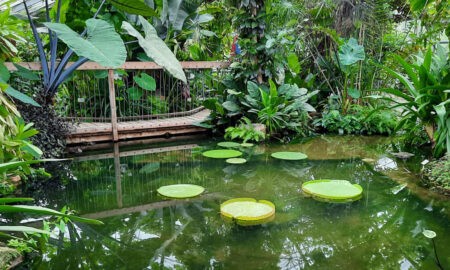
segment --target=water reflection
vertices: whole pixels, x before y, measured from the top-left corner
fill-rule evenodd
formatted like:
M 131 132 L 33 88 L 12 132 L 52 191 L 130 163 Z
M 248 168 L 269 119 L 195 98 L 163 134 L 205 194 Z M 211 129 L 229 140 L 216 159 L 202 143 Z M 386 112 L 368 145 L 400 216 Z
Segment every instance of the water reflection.
M 54 203 L 69 203 L 71 208 L 79 210 L 83 216 L 103 219 L 106 225 L 98 227 L 83 225 L 72 233 L 73 243 L 55 252 L 50 252 L 45 255 L 46 260 L 36 260 L 34 265 L 40 269 L 177 269 L 376 269 L 434 269 L 433 249 L 420 233 L 426 227 L 438 232 L 437 245 L 441 255 L 450 252 L 448 231 L 450 220 L 407 191 L 391 192 L 398 185 L 357 158 L 328 160 L 318 159 L 299 162 L 289 162 L 270 159 L 270 153 L 279 149 L 267 147 L 245 153 L 248 163 L 241 165 L 230 165 L 221 160 L 210 160 L 197 155 L 196 145 L 178 150 L 161 148 L 136 155 L 115 148 L 113 155 L 101 160 L 100 156 L 81 159 L 72 167 L 79 180 L 67 188 L 67 192 L 54 199 Z M 277 211 L 275 220 L 271 223 L 253 228 L 240 228 L 223 222 L 218 212 L 220 203 L 231 197 L 252 197 L 269 200 L 275 203 Z M 305 180 L 320 179 L 347 179 L 364 187 L 364 195 L 361 201 L 350 204 L 335 205 L 317 202 L 302 195 L 300 186 Z M 200 198 L 188 200 L 166 200 L 155 193 L 158 186 L 174 183 L 189 183 L 202 185 L 207 188 L 207 194 Z M 449 258 L 441 258 L 445 263 L 450 264 Z M 305 147 L 293 145 L 292 148 Z M 310 149 L 317 148 L 309 144 Z

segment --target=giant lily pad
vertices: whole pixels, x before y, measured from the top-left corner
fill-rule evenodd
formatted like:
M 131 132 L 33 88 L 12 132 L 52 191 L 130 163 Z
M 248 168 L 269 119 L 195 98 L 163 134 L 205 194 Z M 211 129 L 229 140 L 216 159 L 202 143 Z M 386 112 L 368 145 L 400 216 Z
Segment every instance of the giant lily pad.
M 233 221 L 237 224 L 243 226 L 249 226 L 258 225 L 272 221 L 275 215 L 275 205 L 269 201 L 263 200 L 258 200 L 251 198 L 234 198 L 236 199 L 231 199 L 221 204 L 220 209 L 221 214 L 223 218 L 227 221 Z
M 240 144 L 235 142 L 220 142 L 216 145 L 226 148 L 235 148 L 240 146 Z
M 230 164 L 243 164 L 247 162 L 247 160 L 243 158 L 229 158 L 231 159 L 227 159 L 226 162 Z
M 315 199 L 320 201 L 340 203 L 348 202 L 352 202 L 361 199 L 363 190 L 361 186 L 357 184 L 352 184 L 346 180 L 314 180 L 303 183 L 302 190 L 307 194 L 311 196 Z
M 196 185 L 188 184 L 176 184 L 174 185 L 162 186 L 156 191 L 160 194 L 167 197 L 174 198 L 188 198 L 197 196 L 204 192 L 204 188 L 200 186 Z
M 235 150 L 222 149 L 220 150 L 210 150 L 203 153 L 202 155 L 206 157 L 213 158 L 219 158 L 226 159 L 231 158 L 238 157 L 242 155 L 242 152 Z
M 272 157 L 277 159 L 288 160 L 302 160 L 307 158 L 307 155 L 300 152 L 276 152 L 271 154 Z

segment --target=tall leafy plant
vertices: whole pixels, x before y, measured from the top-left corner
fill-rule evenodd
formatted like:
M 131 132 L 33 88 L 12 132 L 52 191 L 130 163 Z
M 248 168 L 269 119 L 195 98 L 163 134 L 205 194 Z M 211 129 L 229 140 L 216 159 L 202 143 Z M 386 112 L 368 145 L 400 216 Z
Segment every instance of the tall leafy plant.
M 55 18 L 55 22 L 51 22 L 48 0 L 45 0 L 45 11 L 47 22 L 43 24 L 48 28 L 49 46 L 49 56 L 45 51 L 43 42 L 38 33 L 36 25 L 32 18 L 26 2 L 24 4 L 36 44 L 38 49 L 42 70 L 43 77 L 42 82 L 41 102 L 44 104 L 49 104 L 56 93 L 60 84 L 71 75 L 74 70 L 89 60 L 95 61 L 106 67 L 118 67 L 124 63 L 126 58 L 126 51 L 125 46 L 119 34 L 115 32 L 114 28 L 106 22 L 102 20 L 96 19 L 99 9 L 92 19 L 86 20 L 86 30 L 80 35 L 75 32 L 64 24 L 59 23 L 60 17 L 60 13 L 62 1 L 57 1 L 57 10 Z M 58 38 L 64 42 L 70 49 L 64 55 L 60 61 L 57 61 L 58 45 Z M 69 61 L 74 53 L 81 57 L 69 67 L 67 67 Z
M 450 153 L 450 80 L 448 57 L 448 52 L 441 47 L 434 53 L 430 47 L 423 56 L 418 54 L 416 63 L 409 63 L 404 58 L 399 55 L 393 55 L 393 60 L 401 66 L 403 72 L 396 71 L 386 66 L 381 66 L 386 73 L 399 81 L 402 89 L 390 88 L 379 89 L 377 90 L 389 94 L 381 96 L 377 95 L 370 97 L 383 99 L 392 104 L 391 109 L 402 108 L 402 119 L 398 124 L 397 129 L 401 128 L 405 125 L 413 126 L 420 122 L 433 145 L 433 152 L 435 156 L 442 156 L 445 152 Z
M 4 60 L 13 58 L 18 52 L 17 45 L 19 43 L 25 43 L 26 39 L 24 38 L 25 34 L 25 30 L 24 23 L 20 20 L 11 15 L 11 10 L 8 5 L 8 1 L 5 3 L 0 3 L 0 8 L 2 11 L 0 14 L 0 60 Z
M 115 31 L 114 27 L 105 21 L 96 18 L 106 0 L 102 1 L 100 6 L 94 16 L 86 21 L 86 28 L 82 34 L 78 34 L 69 28 L 67 25 L 59 23 L 62 0 L 57 1 L 57 7 L 56 11 L 55 22 L 50 22 L 50 12 L 47 0 L 45 0 L 46 14 L 47 21 L 43 24 L 48 28 L 49 44 L 50 48 L 49 57 L 45 52 L 42 40 L 39 35 L 35 24 L 30 15 L 26 2 L 24 3 L 39 53 L 43 76 L 43 97 L 45 97 L 45 103 L 50 102 L 52 98 L 56 93 L 60 84 L 65 80 L 80 66 L 89 60 L 95 61 L 103 66 L 111 68 L 116 68 L 120 66 L 125 62 L 127 54 L 125 46 L 119 34 Z M 186 79 L 181 67 L 171 51 L 165 45 L 159 38 L 153 28 L 143 17 L 139 17 L 139 21 L 143 26 L 146 33 L 146 38 L 142 37 L 128 22 L 123 22 L 123 28 L 127 30 L 130 35 L 138 38 L 139 43 L 144 49 L 148 56 L 155 60 L 159 64 L 164 67 L 173 75 L 186 83 Z M 131 12 L 139 14 L 154 15 L 149 7 L 142 2 L 138 1 L 133 1 L 129 3 L 124 1 L 117 1 L 107 0 L 118 8 L 122 8 L 127 12 Z M 58 45 L 58 39 L 64 42 L 70 48 L 59 61 L 57 61 Z M 68 67 L 68 64 L 74 53 L 79 56 L 78 60 Z M 145 6 L 145 10 L 140 8 L 141 4 Z

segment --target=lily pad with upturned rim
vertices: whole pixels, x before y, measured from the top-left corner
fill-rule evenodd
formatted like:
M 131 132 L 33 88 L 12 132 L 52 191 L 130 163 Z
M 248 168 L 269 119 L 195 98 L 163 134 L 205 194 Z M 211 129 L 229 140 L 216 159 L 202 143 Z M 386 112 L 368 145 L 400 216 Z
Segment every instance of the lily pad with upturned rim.
M 226 201 L 220 205 L 220 211 L 223 218 L 227 221 L 233 221 L 237 224 L 241 226 L 251 226 L 263 224 L 273 220 L 275 215 L 275 206 L 272 202 L 264 200 L 257 200 L 253 198 L 237 198 Z
M 346 180 L 314 180 L 303 183 L 302 190 L 307 194 L 311 196 L 315 199 L 320 201 L 340 203 L 351 202 L 361 199 L 363 190 L 361 186 L 357 184 L 352 184 Z
M 307 155 L 303 153 L 299 152 L 276 152 L 271 154 L 272 157 L 277 159 L 288 160 L 302 160 L 307 158 Z
M 225 159 L 238 157 L 242 155 L 242 152 L 235 150 L 225 149 L 221 149 L 219 150 L 210 150 L 203 153 L 202 154 L 203 156 L 211 158 L 218 158 Z
M 239 143 L 233 142 L 219 142 L 217 145 L 221 147 L 228 148 L 235 148 L 241 146 Z
M 162 195 L 167 197 L 174 198 L 189 198 L 197 196 L 204 192 L 205 189 L 201 186 L 189 184 L 174 184 L 176 185 L 171 185 L 163 186 L 157 189 L 157 192 Z
M 243 164 L 247 162 L 247 160 L 243 158 L 230 158 L 226 160 L 227 163 L 232 164 Z

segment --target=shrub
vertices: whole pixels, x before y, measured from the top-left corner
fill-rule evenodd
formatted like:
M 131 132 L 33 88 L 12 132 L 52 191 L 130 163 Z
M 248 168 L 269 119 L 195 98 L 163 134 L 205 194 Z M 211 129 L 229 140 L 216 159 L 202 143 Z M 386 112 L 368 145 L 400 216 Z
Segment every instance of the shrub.
M 438 160 L 433 161 L 425 165 L 423 170 L 423 174 L 422 183 L 427 187 L 440 193 L 450 196 L 450 159 L 448 155 Z
M 371 135 L 376 134 L 392 134 L 396 126 L 397 116 L 392 111 L 386 110 L 374 110 L 368 107 L 364 107 L 359 105 L 352 105 L 346 114 L 342 114 L 337 110 L 329 110 L 324 112 L 321 118 L 315 120 L 314 124 L 316 128 L 324 128 L 329 132 L 343 134 L 367 134 Z

